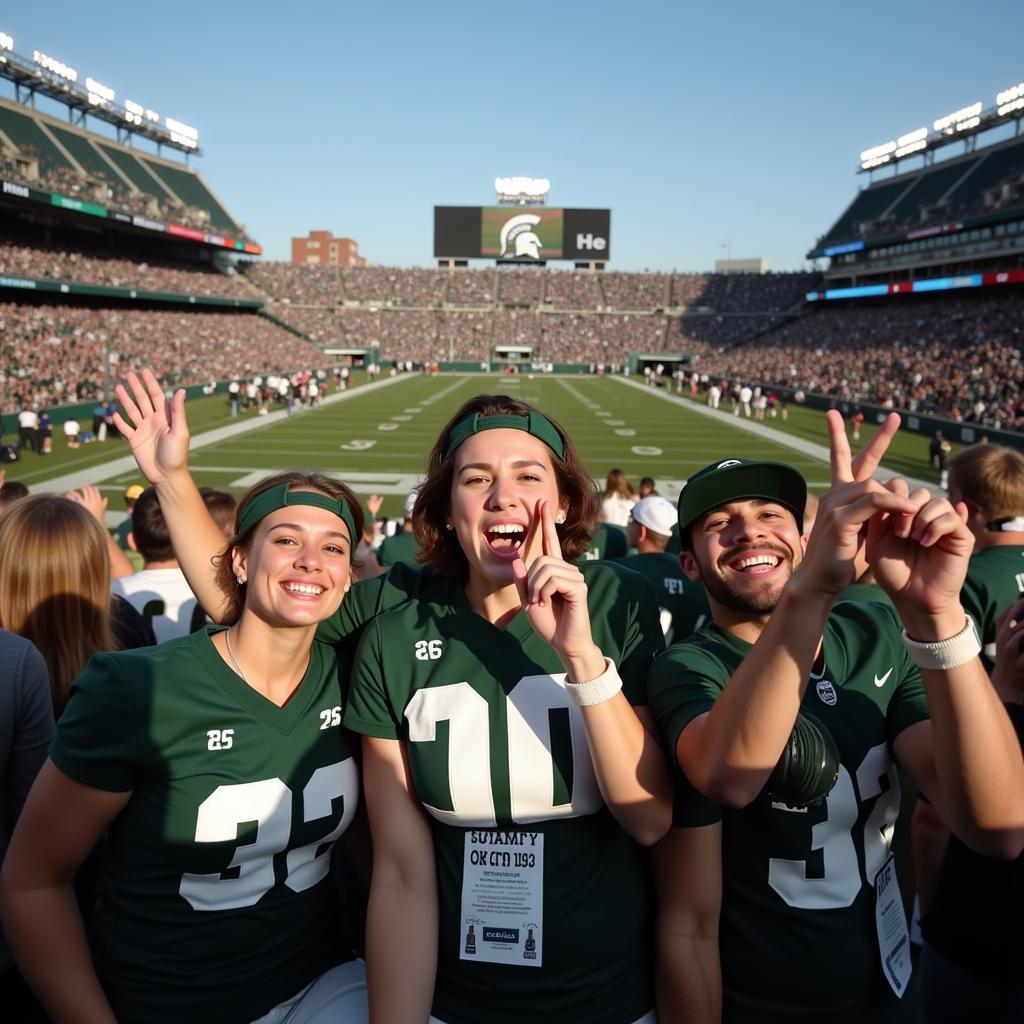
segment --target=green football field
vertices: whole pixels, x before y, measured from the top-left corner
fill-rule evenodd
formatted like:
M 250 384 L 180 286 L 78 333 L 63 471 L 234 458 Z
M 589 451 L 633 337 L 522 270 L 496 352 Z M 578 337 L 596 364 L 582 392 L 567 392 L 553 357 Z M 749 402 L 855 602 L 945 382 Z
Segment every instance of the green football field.
M 795 465 L 818 492 L 828 484 L 828 467 L 821 454 L 798 450 L 800 446 L 827 444 L 823 413 L 792 407 L 788 420 L 770 419 L 744 432 L 730 414 L 709 416 L 697 410 L 692 401 L 618 379 L 568 376 L 408 375 L 370 385 L 360 382 L 339 399 L 333 396 L 323 408 L 287 418 L 283 413 L 262 419 L 253 413 L 231 420 L 224 397 L 204 398 L 186 404 L 195 446 L 189 461 L 198 482 L 241 492 L 269 471 L 293 467 L 317 468 L 340 475 L 363 497 L 375 492 L 385 496 L 384 515 L 399 515 L 404 497 L 422 475 L 430 447 L 444 423 L 463 402 L 477 393 L 502 392 L 534 404 L 563 424 L 577 445 L 592 475 L 601 485 L 611 467 L 623 468 L 635 485 L 642 475 L 654 477 L 659 492 L 674 499 L 687 476 L 713 460 L 734 457 L 777 459 Z M 8 467 L 8 478 L 24 481 L 33 491 L 94 481 L 110 496 L 112 512 L 119 508 L 118 493 L 140 477 L 125 461 L 128 446 L 116 439 L 67 451 L 58 426 L 52 456 L 24 455 L 20 463 Z M 933 482 L 937 476 L 927 468 L 927 438 L 903 433 L 895 439 L 887 465 L 895 472 Z

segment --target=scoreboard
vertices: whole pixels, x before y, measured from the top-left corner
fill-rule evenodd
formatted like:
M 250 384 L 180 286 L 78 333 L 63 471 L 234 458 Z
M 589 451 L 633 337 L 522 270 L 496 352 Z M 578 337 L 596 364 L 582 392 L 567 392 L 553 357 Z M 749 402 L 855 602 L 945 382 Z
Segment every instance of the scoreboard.
M 552 260 L 597 261 L 604 262 L 610 260 L 610 210 L 506 206 L 474 207 L 434 206 L 434 258 L 475 258 L 528 263 Z

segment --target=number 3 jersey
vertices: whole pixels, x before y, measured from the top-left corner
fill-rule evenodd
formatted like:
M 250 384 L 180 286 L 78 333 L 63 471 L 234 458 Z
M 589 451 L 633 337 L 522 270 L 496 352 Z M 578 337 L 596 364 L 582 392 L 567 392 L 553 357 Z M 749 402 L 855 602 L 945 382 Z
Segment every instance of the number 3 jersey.
M 458 583 L 435 588 L 414 603 L 381 616 L 367 629 L 357 653 L 346 723 L 353 731 L 406 743 L 416 794 L 427 812 L 433 834 L 439 895 L 439 947 L 433 1013 L 448 1024 L 508 1024 L 579 1021 L 589 1024 L 629 1024 L 653 1006 L 651 904 L 645 857 L 604 806 L 596 781 L 580 710 L 566 697 L 563 668 L 551 647 L 534 633 L 522 611 L 502 630 L 474 612 Z M 617 666 L 630 702 L 642 703 L 646 671 L 663 638 L 647 582 L 623 569 L 593 563 L 581 567 L 588 584 L 588 604 L 595 643 Z
M 96 789 L 133 794 L 111 827 L 102 865 L 91 942 L 98 973 L 119 1020 L 149 1024 L 249 1022 L 298 992 L 327 968 L 353 955 L 338 946 L 342 927 L 327 877 L 332 845 L 351 820 L 358 801 L 358 772 L 342 722 L 337 660 L 330 646 L 314 642 L 305 676 L 288 704 L 278 707 L 251 688 L 223 662 L 209 638 L 219 627 L 211 627 L 151 649 L 94 656 L 75 682 L 50 755 L 58 768 L 72 779 Z
M 884 978 L 875 926 L 874 882 L 887 858 L 899 805 L 899 781 L 890 753 L 893 740 L 905 728 L 928 717 L 920 674 L 907 655 L 893 610 L 881 604 L 839 603 L 827 621 L 823 639 L 823 662 L 809 680 L 802 707 L 825 725 L 837 741 L 841 764 L 838 780 L 827 799 L 801 810 L 773 801 L 764 791 L 744 810 L 728 810 L 702 796 L 677 772 L 676 826 L 702 826 L 722 822 L 723 897 L 720 938 L 726 1019 L 861 1021 L 863 1009 L 891 994 Z M 690 720 L 709 710 L 752 646 L 713 626 L 665 652 L 654 664 L 647 683 L 651 707 L 671 749 Z

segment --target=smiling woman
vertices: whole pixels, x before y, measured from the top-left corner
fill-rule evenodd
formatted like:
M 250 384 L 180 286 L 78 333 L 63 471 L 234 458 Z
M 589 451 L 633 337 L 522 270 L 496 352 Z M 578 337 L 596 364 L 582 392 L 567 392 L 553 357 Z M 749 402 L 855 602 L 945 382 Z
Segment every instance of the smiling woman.
M 481 396 L 464 405 L 440 434 L 413 512 L 424 561 L 444 579 L 417 601 L 377 617 L 359 646 L 345 724 L 364 735 L 364 778 L 375 853 L 366 944 L 371 1006 L 375 1019 L 486 1022 L 597 1020 L 618 1024 L 653 1020 L 651 894 L 638 845 L 656 843 L 670 824 L 668 772 L 644 706 L 643 674 L 663 642 L 659 619 L 640 577 L 604 563 L 578 568 L 569 561 L 588 547 L 598 508 L 593 486 L 564 430 L 532 407 L 503 396 Z
M 211 571 L 219 536 L 188 473 L 183 392 L 167 402 L 155 376 L 147 373 L 117 391 L 128 418 L 118 421 L 144 474 L 157 491 L 184 571 L 204 606 L 227 623 L 244 593 L 240 625 L 214 637 L 218 662 L 232 664 L 258 705 L 298 717 L 307 705 L 301 687 L 274 689 L 267 650 L 254 643 L 269 633 L 290 641 L 294 672 L 307 623 L 321 618 L 316 636 L 347 647 L 359 639 L 351 686 L 334 709 L 320 709 L 324 730 L 339 720 L 363 736 L 364 786 L 373 837 L 373 870 L 366 946 L 370 1001 L 374 1020 L 517 1024 L 528 1014 L 536 1024 L 581 1020 L 618 1024 L 653 1021 L 653 924 L 649 872 L 639 846 L 659 841 L 671 818 L 670 777 L 644 704 L 646 671 L 664 641 L 656 607 L 644 578 L 614 565 L 565 561 L 588 547 L 597 507 L 592 484 L 564 430 L 537 410 L 503 396 L 482 396 L 464 406 L 437 439 L 413 513 L 426 564 L 421 573 L 398 564 L 386 575 L 362 582 L 341 602 L 347 578 L 323 519 L 296 519 L 292 503 L 336 494 L 311 480 L 292 486 L 266 510 L 249 547 L 237 536 L 230 562 Z M 313 828 L 337 806 L 315 785 L 292 815 Z M 251 977 L 263 977 L 263 957 L 251 956 Z M 216 743 L 242 742 L 217 731 Z
M 359 503 L 345 485 L 320 473 L 289 472 L 268 478 L 239 502 L 234 535 L 218 561 L 235 594 L 225 622 L 155 648 L 95 656 L 75 682 L 49 759 L 29 797 L 4 864 L 5 925 L 21 969 L 53 1019 L 137 1022 L 222 1021 L 226 1006 L 236 1021 L 356 1024 L 366 1020 L 365 970 L 344 942 L 352 930 L 333 899 L 331 848 L 352 821 L 359 799 L 359 775 L 351 741 L 341 725 L 342 697 L 334 648 L 315 640 L 317 624 L 336 613 L 350 585 L 354 544 L 363 529 Z M 78 918 L 71 881 L 79 864 L 109 828 L 90 949 Z

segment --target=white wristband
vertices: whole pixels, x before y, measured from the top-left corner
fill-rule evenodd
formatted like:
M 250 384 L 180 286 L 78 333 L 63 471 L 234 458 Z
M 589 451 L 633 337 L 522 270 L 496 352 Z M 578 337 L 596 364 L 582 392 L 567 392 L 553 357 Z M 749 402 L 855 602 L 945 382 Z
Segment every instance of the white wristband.
M 569 682 L 566 678 L 565 688 L 570 700 L 576 705 L 582 707 L 593 706 L 607 701 L 614 697 L 622 688 L 622 682 L 615 665 L 610 658 L 605 658 L 605 671 L 600 675 L 592 680 L 576 683 Z
M 963 630 L 951 637 L 937 642 L 923 643 L 911 639 L 904 628 L 902 635 L 903 642 L 912 658 L 920 668 L 939 670 L 948 670 L 970 662 L 981 652 L 982 646 L 974 623 L 970 616 L 966 614 L 966 623 Z

